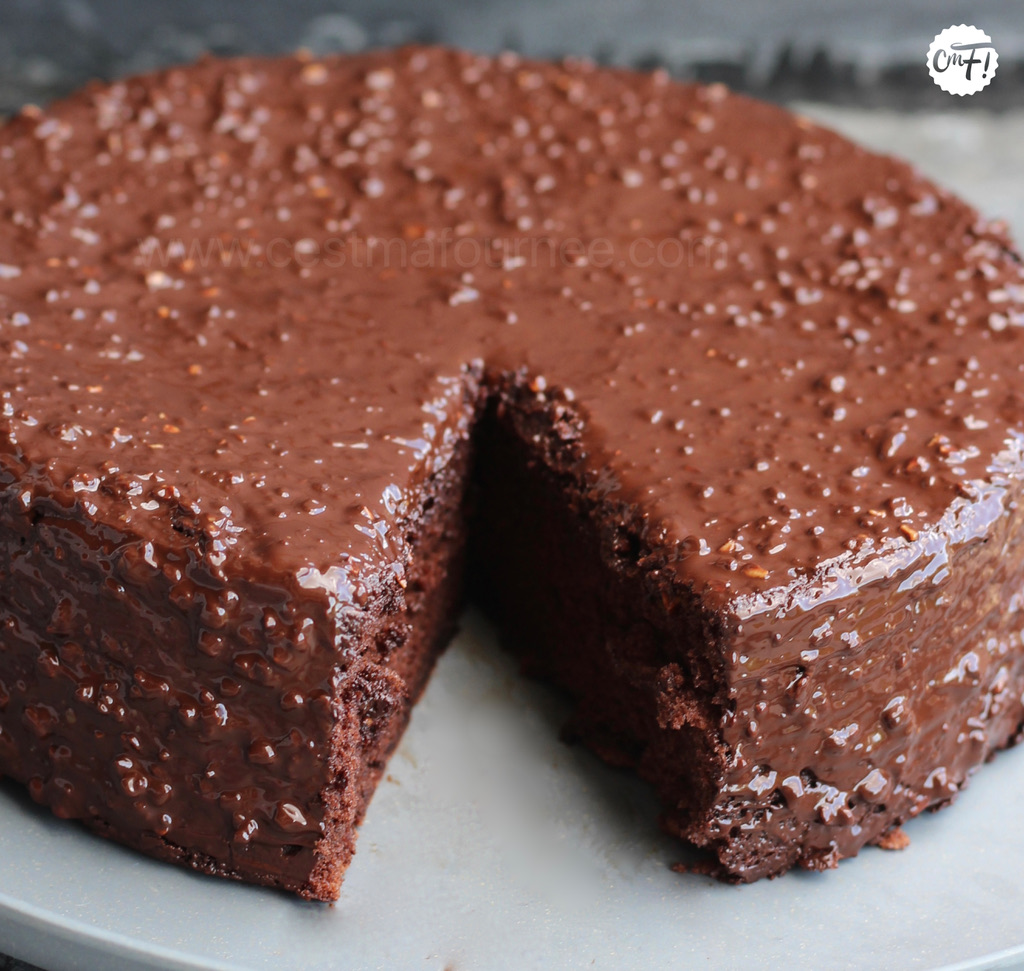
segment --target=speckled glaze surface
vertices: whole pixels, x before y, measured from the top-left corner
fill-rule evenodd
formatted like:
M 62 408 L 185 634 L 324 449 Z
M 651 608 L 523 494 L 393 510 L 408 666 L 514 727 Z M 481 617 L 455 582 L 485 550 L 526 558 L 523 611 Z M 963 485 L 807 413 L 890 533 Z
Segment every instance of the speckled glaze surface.
M 13 446 L 49 457 L 48 473 L 92 494 L 116 465 L 130 494 L 126 524 L 166 516 L 167 500 L 130 481 L 151 472 L 183 490 L 198 477 L 205 495 L 180 499 L 203 506 L 221 547 L 293 570 L 329 570 L 343 554 L 375 560 L 383 525 L 402 501 L 406 481 L 444 439 L 452 385 L 474 361 L 519 370 L 583 403 L 594 467 L 608 470 L 610 486 L 639 499 L 670 541 L 694 545 L 685 568 L 730 595 L 766 590 L 845 548 L 909 540 L 943 513 L 967 481 L 982 478 L 1013 427 L 1020 276 L 1003 236 L 979 223 L 973 211 L 891 159 L 869 154 L 822 128 L 717 88 L 689 88 L 649 75 L 411 51 L 323 62 L 216 62 L 95 90 L 40 114 L 15 118 L 4 133 L 5 352 L 11 365 L 5 410 Z M 390 381 L 368 381 L 365 366 L 384 357 Z M 168 365 L 159 383 L 151 380 L 154 357 Z M 784 476 L 789 493 L 770 492 Z
M 572 470 L 594 510 L 633 509 L 631 530 L 656 588 L 687 592 L 706 621 L 706 641 L 679 652 L 703 655 L 718 680 L 694 699 L 668 659 L 646 687 L 665 733 L 698 727 L 715 737 L 717 797 L 674 822 L 680 833 L 715 850 L 726 872 L 747 880 L 794 865 L 829 866 L 903 819 L 952 797 L 973 767 L 1012 738 L 1020 721 L 1021 657 L 1016 618 L 1022 566 L 1016 527 L 1024 349 L 1020 269 L 1002 232 L 898 161 L 869 153 L 811 122 L 712 87 L 680 87 L 666 77 L 410 48 L 340 60 L 217 61 L 87 91 L 48 110 L 23 112 L 0 134 L 0 350 L 4 356 L 2 481 L 12 562 L 40 577 L 51 567 L 17 552 L 19 524 L 86 522 L 87 548 L 116 550 L 115 584 L 133 577 L 147 602 L 201 604 L 196 625 L 170 637 L 198 646 L 205 687 L 194 700 L 200 756 L 163 780 L 158 725 L 150 725 L 152 750 L 123 758 L 112 818 L 214 856 L 223 823 L 256 870 L 262 853 L 298 845 L 301 870 L 331 819 L 288 801 L 289 774 L 317 779 L 314 755 L 333 745 L 341 685 L 386 681 L 386 658 L 356 652 L 357 629 L 373 602 L 400 597 L 413 554 L 404 533 L 431 476 L 445 469 L 488 389 L 513 386 L 572 421 Z M 213 782 L 219 804 L 201 836 L 178 778 L 200 779 L 209 755 L 244 743 L 260 784 Z M 76 748 L 55 704 L 37 712 L 6 685 L 20 732 L 54 764 Z M 109 710 L 174 683 L 172 655 L 166 677 L 145 670 L 99 699 Z M 15 772 L 65 815 L 88 814 L 53 772 Z M 10 638 L 48 658 L 28 601 L 11 610 Z M 267 709 L 303 753 L 268 756 L 255 712 Z M 52 657 L 57 674 L 87 680 L 67 648 Z M 293 715 L 282 703 L 293 682 L 315 689 Z M 244 680 L 211 686 L 228 654 Z M 45 604 L 52 625 L 72 623 L 57 602 Z M 159 785 L 182 809 L 162 817 Z M 258 646 L 245 669 L 246 637 Z

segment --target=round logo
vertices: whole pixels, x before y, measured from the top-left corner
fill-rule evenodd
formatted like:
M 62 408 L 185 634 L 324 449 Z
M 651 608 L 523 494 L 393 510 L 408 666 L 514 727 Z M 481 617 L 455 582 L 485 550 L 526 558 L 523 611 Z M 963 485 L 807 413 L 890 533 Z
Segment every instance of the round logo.
M 962 24 L 948 27 L 937 35 L 929 48 L 927 56 L 927 66 L 930 75 L 938 86 L 948 93 L 960 96 L 973 95 L 988 85 L 996 72 L 998 56 L 988 35 L 975 26 Z

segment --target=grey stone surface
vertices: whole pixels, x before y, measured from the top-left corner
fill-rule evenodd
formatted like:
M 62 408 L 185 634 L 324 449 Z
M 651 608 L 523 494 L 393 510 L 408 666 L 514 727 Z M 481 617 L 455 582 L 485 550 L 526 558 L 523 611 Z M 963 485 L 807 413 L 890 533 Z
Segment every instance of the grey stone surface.
M 41 969 L 37 969 L 33 966 L 25 964 L 13 958 L 7 957 L 0 955 L 0 971 L 41 971 Z

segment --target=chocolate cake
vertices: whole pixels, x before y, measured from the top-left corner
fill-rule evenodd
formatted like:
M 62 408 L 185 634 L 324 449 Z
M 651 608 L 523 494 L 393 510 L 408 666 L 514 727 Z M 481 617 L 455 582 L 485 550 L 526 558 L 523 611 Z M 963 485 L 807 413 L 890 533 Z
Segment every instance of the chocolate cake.
M 669 829 L 708 852 L 720 877 L 749 881 L 794 867 L 829 868 L 923 810 L 948 804 L 978 765 L 1015 740 L 1024 717 L 1022 470 L 1024 313 L 1021 267 L 1002 231 L 898 160 L 870 153 L 802 118 L 715 87 L 687 86 L 650 74 L 415 48 L 339 59 L 217 60 L 87 90 L 45 111 L 29 107 L 0 130 L 0 769 L 56 813 L 159 858 L 325 900 L 335 898 L 367 803 L 468 592 L 489 611 L 528 669 L 561 686 L 575 703 L 571 731 L 609 761 L 631 767 L 658 789 Z

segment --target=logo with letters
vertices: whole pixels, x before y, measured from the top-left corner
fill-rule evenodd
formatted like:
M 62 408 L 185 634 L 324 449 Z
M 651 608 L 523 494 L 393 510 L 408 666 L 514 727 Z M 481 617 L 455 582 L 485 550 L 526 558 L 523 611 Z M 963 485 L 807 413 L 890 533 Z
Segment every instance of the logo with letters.
M 948 93 L 960 96 L 972 95 L 980 91 L 990 83 L 995 74 L 998 62 L 998 56 L 991 39 L 985 32 L 972 25 L 962 24 L 948 27 L 936 36 L 928 50 L 927 63 L 929 74 L 938 86 Z

